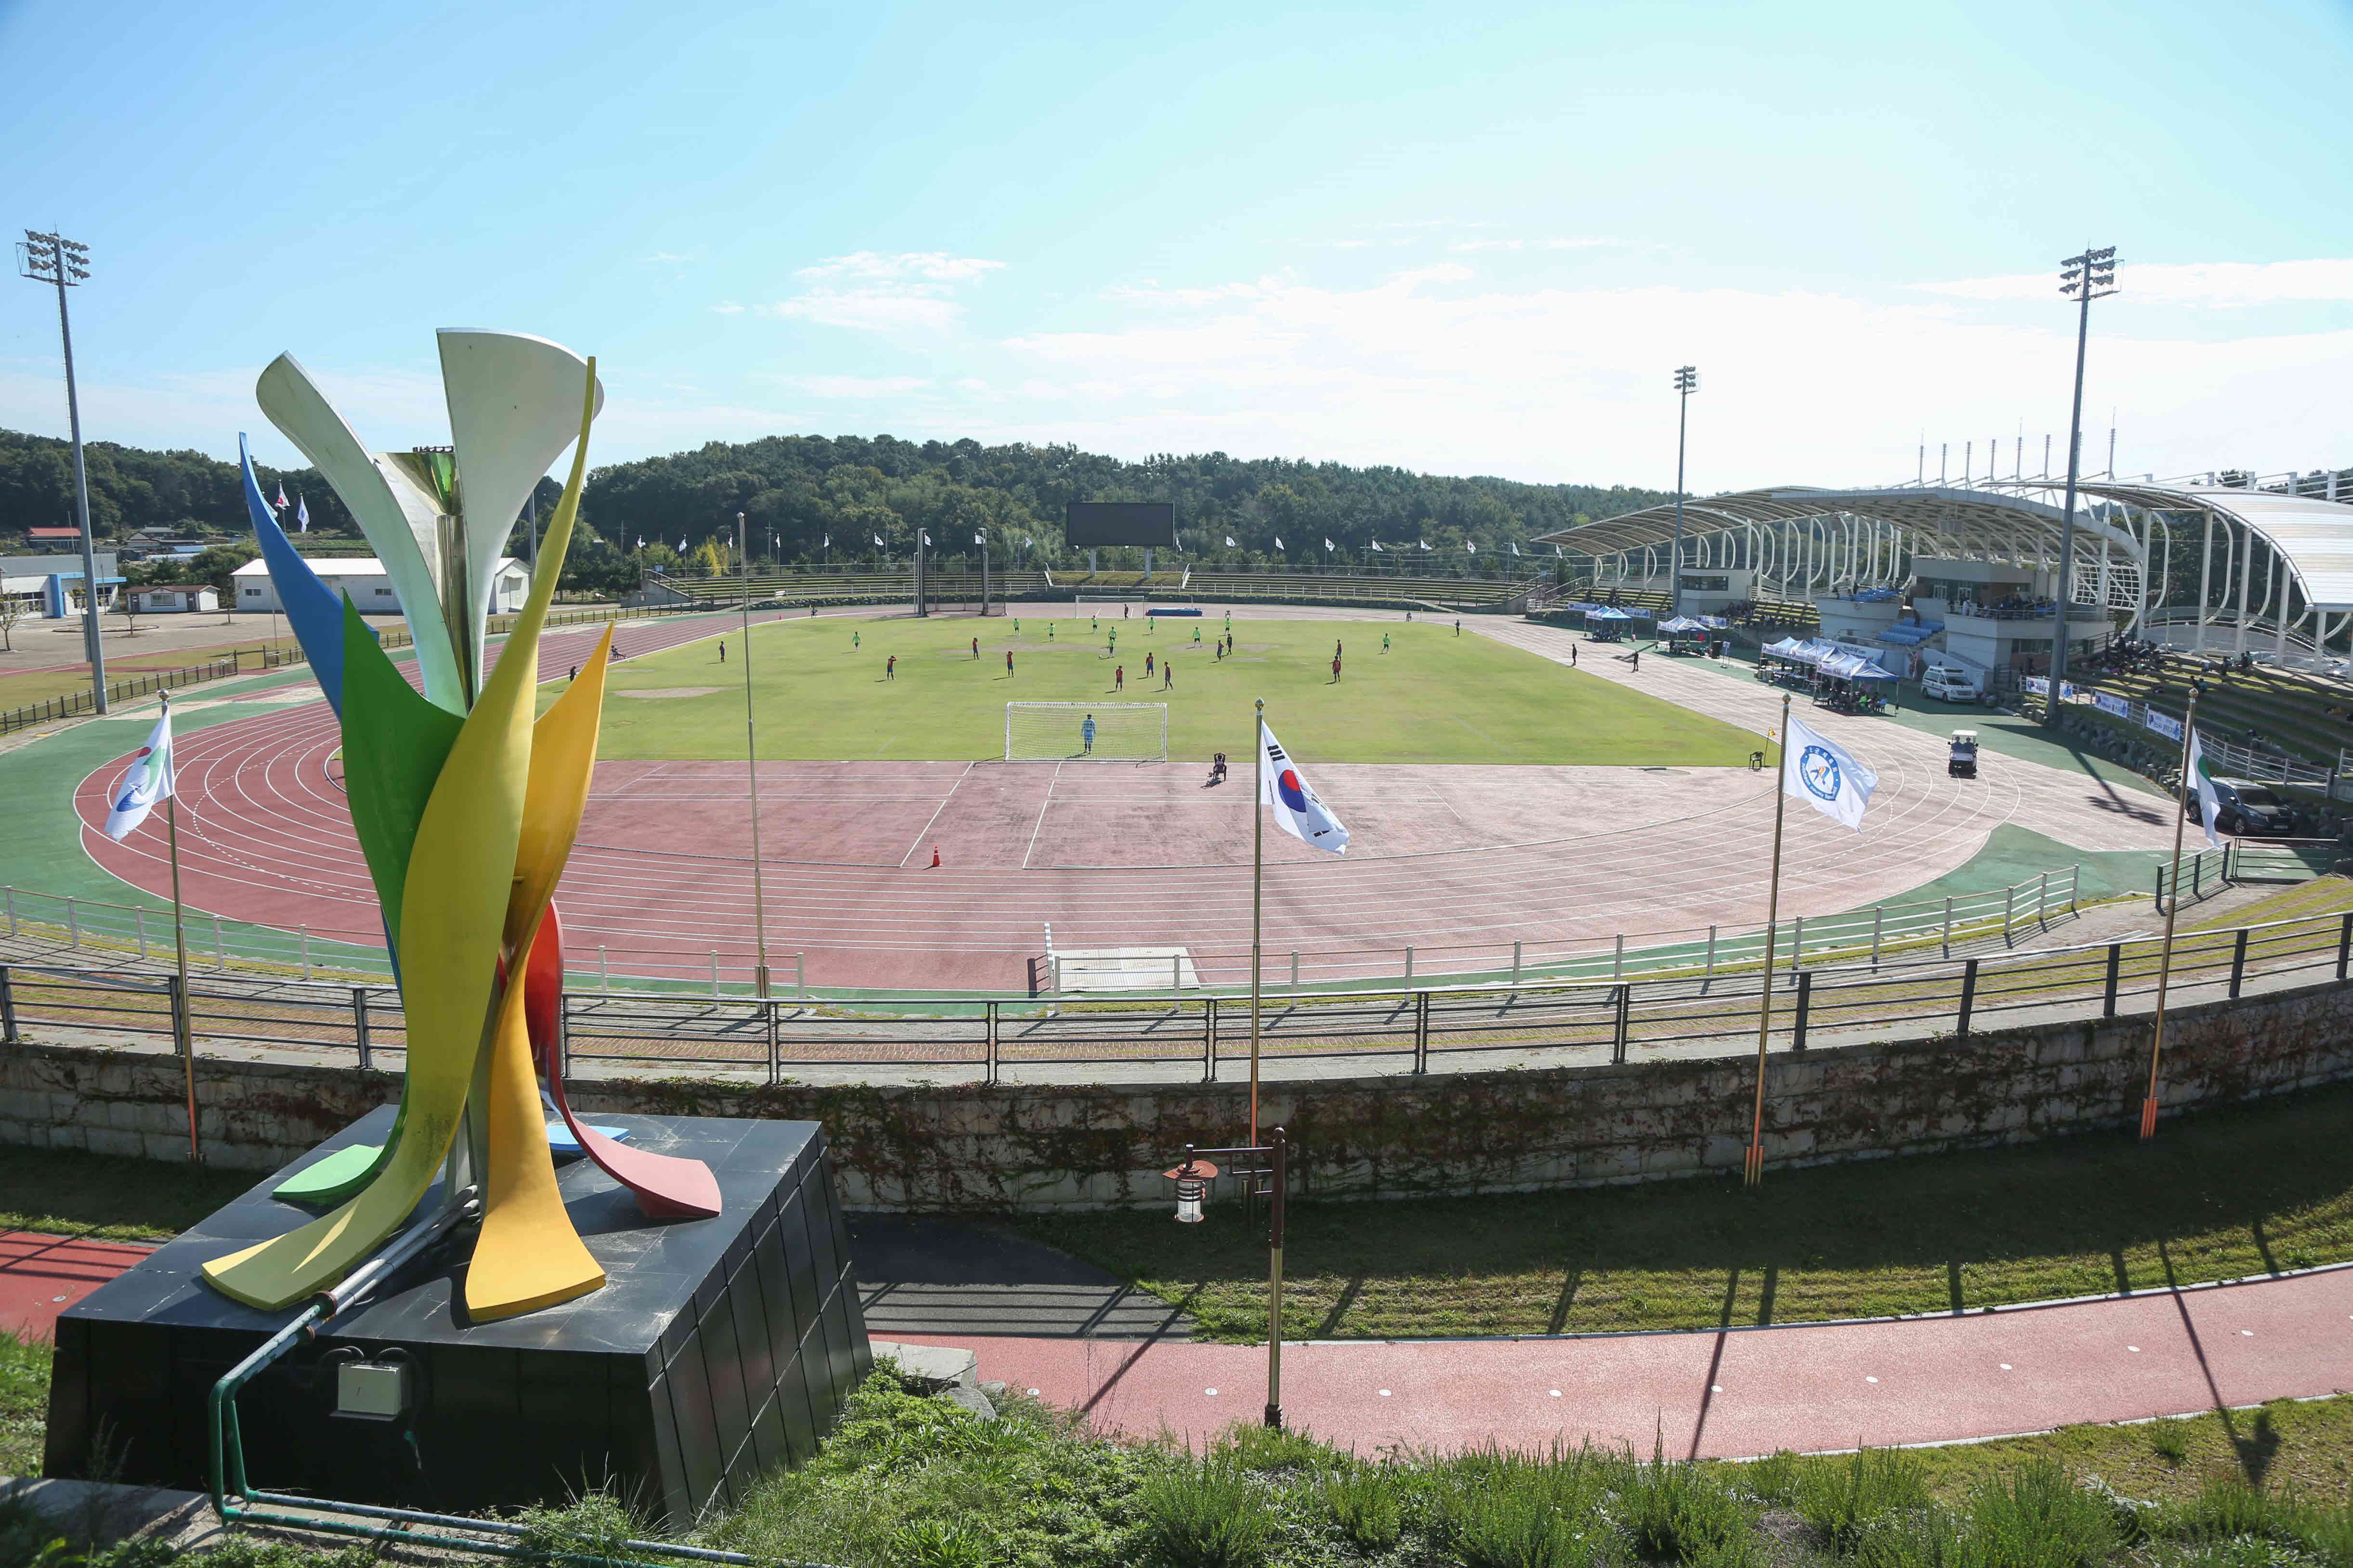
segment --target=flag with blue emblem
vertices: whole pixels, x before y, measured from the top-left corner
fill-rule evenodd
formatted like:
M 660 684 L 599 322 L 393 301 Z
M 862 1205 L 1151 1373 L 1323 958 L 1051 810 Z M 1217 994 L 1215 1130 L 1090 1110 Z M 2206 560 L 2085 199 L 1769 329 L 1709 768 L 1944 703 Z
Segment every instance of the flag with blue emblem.
M 1792 718 L 1783 749 L 1782 788 L 1785 795 L 1806 801 L 1826 816 L 1857 831 L 1878 781 L 1875 773 L 1843 747 Z
M 109 837 L 119 842 L 145 820 L 157 802 L 173 793 L 172 729 L 168 697 L 164 703 L 164 711 L 110 800 L 109 813 L 103 830 Z
M 1263 762 L 1260 775 L 1261 805 L 1270 809 L 1282 830 L 1315 847 L 1344 855 L 1351 835 L 1304 780 L 1262 719 L 1260 723 Z

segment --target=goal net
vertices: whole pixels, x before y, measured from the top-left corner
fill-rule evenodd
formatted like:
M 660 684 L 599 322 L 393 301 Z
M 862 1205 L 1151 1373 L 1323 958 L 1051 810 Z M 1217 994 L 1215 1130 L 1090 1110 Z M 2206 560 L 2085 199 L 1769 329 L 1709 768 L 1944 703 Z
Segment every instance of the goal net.
M 1123 592 L 1114 591 L 1077 592 L 1072 595 L 1073 603 L 1079 605 L 1110 605 L 1130 603 L 1148 595 L 1143 589 L 1133 589 Z
M 1015 701 L 1007 703 L 1005 760 L 1136 762 L 1166 761 L 1166 704 L 1047 702 Z

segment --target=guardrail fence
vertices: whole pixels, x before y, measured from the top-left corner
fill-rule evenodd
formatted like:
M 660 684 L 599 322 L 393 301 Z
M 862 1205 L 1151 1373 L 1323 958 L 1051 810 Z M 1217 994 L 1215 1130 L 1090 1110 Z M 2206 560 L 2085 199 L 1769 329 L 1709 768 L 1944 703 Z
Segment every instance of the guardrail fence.
M 961 1069 L 987 1083 L 1026 1071 L 1113 1068 L 1213 1080 L 1248 1055 L 1248 1005 L 1229 998 L 1176 993 L 1079 1001 L 933 999 L 920 1017 L 794 999 L 616 994 L 569 989 L 560 1013 L 567 1060 L 620 1068 L 718 1069 L 774 1082 L 797 1072 Z M 1642 1055 L 1733 1056 L 1754 1050 L 1760 975 L 1754 966 L 1742 973 L 1568 984 L 1540 981 L 1308 994 L 1271 998 L 1261 1007 L 1261 1052 L 1282 1060 L 1362 1060 L 1371 1071 L 1624 1063 Z M 2051 950 L 1814 966 L 1775 986 L 1773 1047 L 1800 1052 L 1830 1037 L 1970 1036 L 2037 1010 L 2112 1018 L 2153 1005 L 2160 943 L 2153 938 Z M 198 1044 L 306 1049 L 362 1067 L 399 1067 L 406 1041 L 397 994 L 387 987 L 192 976 L 184 1004 Z M 2179 1004 L 2239 996 L 2249 981 L 2345 981 L 2353 957 L 2353 911 L 2178 934 L 2169 984 Z M 19 963 L 0 966 L 0 1038 L 14 1044 L 47 1027 L 171 1040 L 178 977 Z
M 1492 942 L 1270 952 L 1265 958 L 1265 984 L 1285 990 L 1467 981 L 1618 981 L 1647 975 L 1726 973 L 1761 961 L 1766 942 L 1762 927 L 1708 927 L 1552 942 Z M 2011 942 L 2072 917 L 2079 908 L 2079 869 L 2071 867 L 1980 893 L 1889 904 L 1831 916 L 1798 917 L 1777 927 L 1775 961 L 1791 970 L 1841 961 L 1867 961 Z M 191 966 L 213 972 L 388 985 L 392 975 L 376 928 L 251 925 L 191 910 L 186 926 Z M 168 962 L 174 941 L 169 909 L 56 895 L 0 887 L 0 921 L 8 938 L 41 941 L 74 952 Z M 741 935 L 723 947 L 646 949 L 596 943 L 594 928 L 575 925 L 566 981 L 576 989 L 690 989 L 712 996 L 754 994 L 758 955 Z M 1174 949 L 1157 967 L 1064 973 L 1060 954 L 1005 954 L 1008 990 L 1025 967 L 1034 994 L 1166 988 L 1238 994 L 1249 986 L 1249 952 Z M 788 952 L 781 932 L 770 937 L 771 988 L 806 998 L 813 993 L 807 952 Z

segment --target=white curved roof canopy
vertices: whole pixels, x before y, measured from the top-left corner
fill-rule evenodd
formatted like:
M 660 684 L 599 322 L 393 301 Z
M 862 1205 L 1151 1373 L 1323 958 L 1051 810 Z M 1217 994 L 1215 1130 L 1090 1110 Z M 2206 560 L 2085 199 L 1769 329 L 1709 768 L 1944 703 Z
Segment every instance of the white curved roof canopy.
M 2280 492 L 2221 487 L 2180 487 L 2100 482 L 2078 485 L 2083 494 L 2151 510 L 2173 512 L 2211 512 L 2239 523 L 2283 556 L 2309 607 L 2330 613 L 2353 612 L 2353 505 Z
M 2040 556 L 2056 556 L 2063 521 L 2061 508 L 2026 495 L 1998 489 L 1906 486 L 1855 489 L 1780 487 L 1725 494 L 1684 501 L 1684 536 L 1848 515 L 1878 520 L 1906 531 L 1914 552 L 1926 555 L 2021 552 Z M 1670 502 L 1538 537 L 1537 541 L 1592 555 L 1611 555 L 1672 542 L 1676 507 Z M 2105 538 L 2129 560 L 2140 561 L 2143 548 L 2131 532 L 2078 511 L 2075 528 L 2079 552 Z M 2331 510 L 2353 515 L 2353 508 L 2338 506 Z

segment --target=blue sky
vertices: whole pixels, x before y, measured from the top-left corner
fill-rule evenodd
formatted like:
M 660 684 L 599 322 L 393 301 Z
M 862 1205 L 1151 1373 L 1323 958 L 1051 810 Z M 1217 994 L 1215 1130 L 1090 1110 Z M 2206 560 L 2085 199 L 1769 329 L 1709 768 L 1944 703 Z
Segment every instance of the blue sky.
M 252 378 L 275 353 L 293 351 L 379 447 L 444 440 L 430 331 L 445 324 L 533 331 L 599 356 L 610 398 L 592 453 L 605 461 L 780 431 L 1071 443 L 1129 456 L 1206 448 L 1594 482 L 1672 482 L 1672 366 L 1695 363 L 1694 488 L 1905 478 L 1925 432 L 1930 469 L 2025 434 L 2029 471 L 2065 417 L 2073 326 L 2049 274 L 2085 242 L 2119 247 L 2125 293 L 2095 308 L 2087 443 L 2103 462 L 2111 408 L 2125 471 L 2345 464 L 2353 347 L 2353 6 L 2337 4 L 1275 5 L 394 5 L 82 4 L 0 5 L 12 227 L 58 226 L 93 247 L 97 276 L 75 299 L 88 434 L 228 454 L 245 427 L 266 461 L 293 456 L 251 407 Z M 53 309 L 21 280 L 0 312 L 0 425 L 61 432 Z

